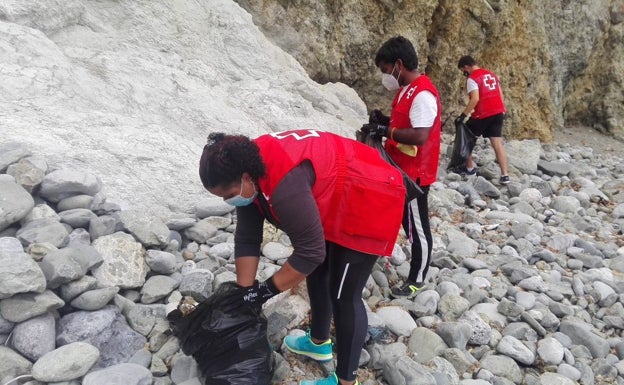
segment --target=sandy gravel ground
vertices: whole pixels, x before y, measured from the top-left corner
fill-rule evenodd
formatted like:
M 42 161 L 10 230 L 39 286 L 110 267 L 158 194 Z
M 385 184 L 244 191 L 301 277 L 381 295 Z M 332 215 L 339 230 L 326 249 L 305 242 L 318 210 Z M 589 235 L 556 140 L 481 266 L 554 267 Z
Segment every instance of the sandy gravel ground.
M 555 131 L 554 138 L 554 144 L 568 144 L 572 146 L 584 146 L 593 148 L 594 153 L 600 153 L 620 156 L 624 156 L 624 142 L 617 140 L 610 136 L 593 129 L 586 127 L 567 127 L 563 129 Z

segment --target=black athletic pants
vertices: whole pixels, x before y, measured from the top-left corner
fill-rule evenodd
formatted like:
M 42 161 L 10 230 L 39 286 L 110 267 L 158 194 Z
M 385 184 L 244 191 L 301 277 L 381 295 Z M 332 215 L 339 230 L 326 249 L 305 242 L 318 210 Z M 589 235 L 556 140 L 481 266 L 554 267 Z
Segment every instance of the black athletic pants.
M 313 338 L 320 340 L 327 340 L 330 336 L 330 324 L 333 315 L 335 330 L 335 344 L 337 356 L 336 374 L 339 378 L 350 381 L 356 379 L 360 355 L 365 341 L 368 324 L 366 311 L 362 298 L 362 291 L 376 261 L 376 256 L 355 251 L 327 241 L 327 253 L 325 261 L 314 270 L 306 279 L 311 307 L 311 322 L 310 333 Z
M 408 238 L 411 243 L 411 255 L 410 270 L 408 280 L 414 283 L 420 283 L 425 280 L 431 260 L 432 246 L 432 236 L 430 227 L 428 207 L 428 200 L 429 186 L 420 187 L 424 193 L 423 195 L 406 204 L 403 217 L 403 227 Z

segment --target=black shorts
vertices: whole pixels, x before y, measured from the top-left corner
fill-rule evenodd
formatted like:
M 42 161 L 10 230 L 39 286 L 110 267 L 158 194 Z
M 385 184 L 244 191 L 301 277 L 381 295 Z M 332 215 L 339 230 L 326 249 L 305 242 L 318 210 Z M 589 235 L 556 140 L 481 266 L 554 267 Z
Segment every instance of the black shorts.
M 502 137 L 502 132 L 504 116 L 504 113 L 500 113 L 483 119 L 475 119 L 471 118 L 465 123 L 476 136 L 491 137 Z

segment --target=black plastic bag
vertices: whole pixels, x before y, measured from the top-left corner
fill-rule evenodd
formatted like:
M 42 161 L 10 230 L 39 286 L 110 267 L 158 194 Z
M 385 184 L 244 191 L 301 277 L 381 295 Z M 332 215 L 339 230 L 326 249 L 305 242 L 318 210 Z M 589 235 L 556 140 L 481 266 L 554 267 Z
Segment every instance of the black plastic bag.
M 206 300 L 198 304 L 190 314 L 184 315 L 177 309 L 170 313 L 167 317 L 174 335 L 179 339 L 183 352 L 194 357 L 204 377 L 206 385 L 267 385 L 271 382 L 272 350 L 267 338 L 267 321 L 260 309 L 242 303 L 237 306 L 239 296 L 235 294 L 239 287 L 233 282 L 222 283 L 216 292 Z
M 408 202 L 423 195 L 424 193 L 418 184 L 407 175 L 390 157 L 385 150 L 380 139 L 376 139 L 361 131 L 356 131 L 356 138 L 358 141 L 368 145 L 378 150 L 384 160 L 396 168 L 401 172 L 406 190 L 406 201 Z
M 463 121 L 456 124 L 456 129 L 455 136 L 451 158 L 447 167 L 447 171 L 460 173 L 464 172 L 466 162 L 475 146 L 477 138 Z

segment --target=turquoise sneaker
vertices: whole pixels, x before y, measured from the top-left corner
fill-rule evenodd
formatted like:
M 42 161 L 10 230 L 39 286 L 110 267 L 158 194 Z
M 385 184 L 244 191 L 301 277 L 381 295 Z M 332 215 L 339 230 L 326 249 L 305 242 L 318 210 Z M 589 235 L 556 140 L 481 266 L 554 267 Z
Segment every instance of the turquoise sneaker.
M 338 379 L 334 371 L 327 378 L 315 380 L 305 380 L 300 382 L 300 385 L 338 385 L 339 383 Z M 355 385 L 359 385 L 359 382 L 356 380 L 354 384 Z
M 287 348 L 292 352 L 309 357 L 317 361 L 326 362 L 333 360 L 333 355 L 331 339 L 329 339 L 321 344 L 315 344 L 311 339 L 309 331 L 307 331 L 305 336 L 294 336 L 290 335 L 285 337 L 284 343 Z

